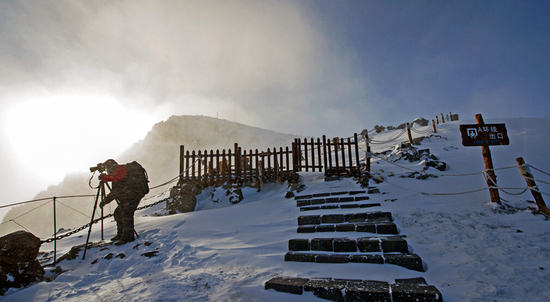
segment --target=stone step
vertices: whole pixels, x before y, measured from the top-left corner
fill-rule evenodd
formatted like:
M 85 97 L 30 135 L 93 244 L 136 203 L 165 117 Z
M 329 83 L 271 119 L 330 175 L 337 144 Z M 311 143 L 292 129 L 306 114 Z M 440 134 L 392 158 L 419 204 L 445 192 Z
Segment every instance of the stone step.
M 289 252 L 285 254 L 285 261 L 294 262 L 326 263 L 339 263 L 337 264 L 351 263 L 389 264 L 396 265 L 415 271 L 424 272 L 422 260 L 417 254 L 401 254 L 403 253 L 395 254 L 341 254 L 319 253 L 293 252 Z
M 393 221 L 391 212 L 383 212 L 380 211 L 376 212 L 353 213 L 347 214 L 336 214 L 318 215 L 314 215 L 298 216 L 298 225 L 315 225 L 326 224 L 347 223 L 368 222 L 389 221 Z
M 348 203 L 350 202 L 370 200 L 369 196 L 350 196 L 346 197 L 336 197 L 324 198 L 306 199 L 302 199 L 296 200 L 296 203 L 297 207 L 301 207 L 305 206 L 316 205 L 344 203 Z
M 304 195 L 294 196 L 295 200 L 308 199 L 316 198 L 321 197 L 337 196 L 342 195 L 350 195 L 365 194 L 369 191 L 361 190 L 359 191 L 342 191 L 338 192 L 320 193 L 312 194 L 308 195 Z
M 380 203 L 376 203 L 360 204 L 352 203 L 354 204 L 335 204 L 316 206 L 312 206 L 300 207 L 300 211 L 320 210 L 341 209 L 362 208 L 368 208 L 377 206 L 381 206 L 381 204 Z
M 365 232 L 370 233 L 390 235 L 394 235 L 399 233 L 397 227 L 394 222 L 388 221 L 378 221 L 376 222 L 350 223 L 336 224 L 308 225 L 303 225 L 298 227 L 297 233 L 304 233 L 327 232 Z
M 379 281 L 363 280 L 320 278 L 311 279 L 307 278 L 291 277 L 275 277 L 265 283 L 265 290 L 272 289 L 281 292 L 301 295 L 304 291 L 311 292 L 317 297 L 331 301 L 354 302 L 364 301 L 383 302 L 389 301 L 398 302 L 422 301 L 437 302 L 442 302 L 443 300 L 441 293 L 436 287 L 428 284 L 424 278 L 402 279 L 396 279 L 394 283 Z
M 355 239 L 349 238 L 324 238 L 302 239 L 293 239 L 289 240 L 289 251 L 318 251 L 342 253 L 354 253 L 358 252 L 365 253 L 377 252 L 390 253 L 409 253 L 407 241 L 400 236 L 390 236 L 388 237 L 364 237 Z

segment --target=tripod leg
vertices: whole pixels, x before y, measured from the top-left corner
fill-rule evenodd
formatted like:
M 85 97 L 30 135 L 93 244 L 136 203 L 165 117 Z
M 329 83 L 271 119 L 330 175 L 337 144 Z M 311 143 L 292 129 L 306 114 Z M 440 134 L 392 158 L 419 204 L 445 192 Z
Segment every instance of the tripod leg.
M 86 253 L 88 245 L 91 232 L 95 214 L 96 208 L 97 210 L 98 201 L 101 191 L 101 190 L 103 186 L 103 182 L 100 182 L 97 193 L 95 201 L 91 219 L 89 228 L 87 236 L 86 243 L 84 249 L 83 256 L 82 260 L 85 260 Z
M 101 239 L 103 242 L 104 238 L 104 212 L 102 207 L 101 209 Z M 105 199 L 105 187 L 103 186 L 101 186 L 101 201 L 102 203 Z

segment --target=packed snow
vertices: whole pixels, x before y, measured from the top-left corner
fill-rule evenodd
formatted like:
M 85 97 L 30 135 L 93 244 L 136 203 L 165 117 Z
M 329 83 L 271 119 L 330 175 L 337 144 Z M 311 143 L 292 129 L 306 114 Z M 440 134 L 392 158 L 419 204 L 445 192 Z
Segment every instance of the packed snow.
M 394 141 L 372 145 L 373 152 L 378 153 L 372 162 L 372 173 L 385 182 L 369 184 L 378 188 L 380 194 L 369 194 L 368 203 L 379 202 L 382 206 L 368 209 L 374 211 L 391 211 L 401 234 L 405 236 L 411 250 L 423 259 L 427 272 L 418 272 L 392 265 L 368 264 L 331 264 L 284 262 L 289 239 L 333 237 L 334 233 L 297 234 L 297 217 L 303 215 L 293 198 L 284 198 L 290 187 L 285 183 L 270 183 L 259 189 L 243 188 L 244 201 L 235 205 L 229 203 L 223 189 L 212 188 L 200 195 L 195 212 L 163 216 L 164 203 L 136 212 L 136 229 L 140 236 L 136 241 L 120 246 L 109 244 L 108 238 L 115 234 L 116 227 L 113 219 L 107 219 L 104 226 L 105 240 L 101 240 L 100 224 L 93 225 L 91 241 L 99 245 L 88 250 L 84 261 L 80 250 L 75 260 L 64 260 L 57 264 L 60 268 L 46 267 L 47 276 L 51 281 L 37 283 L 23 289 L 10 289 L 0 301 L 320 301 L 309 292 L 301 296 L 264 289 L 264 283 L 275 276 L 303 277 L 308 278 L 321 277 L 389 281 L 399 278 L 422 277 L 440 290 L 445 301 L 547 301 L 550 294 L 550 220 L 532 210 L 536 206 L 529 191 L 522 193 L 526 185 L 517 168 L 514 158 L 523 157 L 528 164 L 546 173 L 533 170 L 536 179 L 549 182 L 550 161 L 546 152 L 550 129 L 550 119 L 516 119 L 494 120 L 486 119 L 485 123 L 506 123 L 511 145 L 490 147 L 505 209 L 491 202 L 482 173 L 484 169 L 480 147 L 462 147 L 458 124 L 472 124 L 473 120 L 446 123 L 437 126 L 437 134 L 426 130 L 432 127 L 416 127 L 413 136 L 429 136 L 416 148 L 425 149 L 447 164 L 447 170 L 440 171 L 431 167 L 421 173 L 412 174 L 425 168 L 423 162 L 402 160 L 394 162 L 389 156 L 395 145 L 407 139 L 405 135 Z M 305 172 L 299 175 L 306 188 L 297 195 L 362 189 L 355 179 L 344 177 L 334 181 L 325 181 L 323 173 Z M 57 242 L 58 258 L 86 241 L 86 230 Z M 400 130 L 371 134 L 371 139 L 382 142 L 394 137 Z M 144 200 L 141 205 L 149 204 L 168 197 L 167 192 Z M 43 244 L 41 251 L 49 253 L 40 257 L 52 257 L 53 244 Z M 367 236 L 363 233 L 342 233 L 337 236 L 356 238 Z M 330 213 L 352 213 L 359 209 L 336 209 Z M 540 182 L 542 192 L 549 192 L 547 184 Z M 421 174 L 429 176 L 422 179 L 408 176 Z M 327 214 L 320 209 L 306 214 Z

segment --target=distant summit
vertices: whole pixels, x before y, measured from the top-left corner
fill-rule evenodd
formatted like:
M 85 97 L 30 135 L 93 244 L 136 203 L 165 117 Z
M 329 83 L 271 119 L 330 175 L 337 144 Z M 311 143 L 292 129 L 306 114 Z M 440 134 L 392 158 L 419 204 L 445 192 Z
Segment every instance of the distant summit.
M 121 164 L 137 160 L 148 172 L 151 187 L 167 182 L 177 176 L 179 172 L 179 155 L 180 145 L 184 145 L 186 150 L 201 150 L 232 149 L 237 142 L 243 149 L 255 149 L 264 150 L 268 148 L 290 146 L 297 135 L 284 134 L 233 122 L 204 116 L 171 116 L 168 120 L 156 123 L 143 139 L 135 143 L 120 155 L 113 154 L 113 158 Z M 92 174 L 79 172 L 66 175 L 63 181 L 56 185 L 51 186 L 38 194 L 35 198 L 40 198 L 79 195 L 95 195 L 97 191 L 89 187 L 88 183 Z M 52 232 L 51 227 L 35 227 L 36 222 L 45 223 L 50 225 L 53 220 L 51 207 L 46 206 L 18 218 L 18 221 L 37 236 L 42 237 L 50 236 Z M 58 227 L 73 228 L 89 223 L 89 219 L 67 207 L 61 206 L 57 208 Z M 84 213 L 91 213 L 93 206 L 93 197 L 74 199 L 62 199 L 63 203 Z M 25 213 L 38 206 L 37 202 L 13 208 L 4 218 L 4 222 Z M 20 228 L 8 223 L 1 233 L 5 234 Z M 169 189 L 170 185 L 149 192 L 149 196 L 161 193 Z M 92 181 L 93 186 L 97 184 L 97 173 Z M 72 221 L 67 224 L 68 218 Z M 96 163 L 90 163 L 91 167 Z M 8 229 L 13 226 L 13 230 Z

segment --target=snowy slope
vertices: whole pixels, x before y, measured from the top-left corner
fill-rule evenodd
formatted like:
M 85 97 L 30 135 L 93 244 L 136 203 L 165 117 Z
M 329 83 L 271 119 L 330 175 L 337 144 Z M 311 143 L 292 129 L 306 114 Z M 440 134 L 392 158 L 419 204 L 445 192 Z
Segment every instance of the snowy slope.
M 382 194 L 370 194 L 370 202 L 380 202 L 382 206 L 371 210 L 392 211 L 395 221 L 414 253 L 421 256 L 427 268 L 427 272 L 414 272 L 398 266 L 371 264 L 324 264 L 283 262 L 289 239 L 317 237 L 321 234 L 296 234 L 297 218 L 301 213 L 294 199 L 286 199 L 287 184 L 270 184 L 258 191 L 249 188 L 243 189 L 244 199 L 239 205 L 229 205 L 222 189 L 201 194 L 197 212 L 157 217 L 162 210 L 163 204 L 136 213 L 136 230 L 141 234 L 139 239 L 123 246 L 106 245 L 88 250 L 85 261 L 81 251 L 76 259 L 59 263 L 64 272 L 51 282 L 42 282 L 23 289 L 11 289 L 0 301 L 316 301 L 320 300 L 309 293 L 300 296 L 264 290 L 263 283 L 275 276 L 322 277 L 390 281 L 399 278 L 423 277 L 442 292 L 445 301 L 547 301 L 550 291 L 550 241 L 549 221 L 525 207 L 533 207 L 531 194 L 509 195 L 500 192 L 509 208 L 504 212 L 490 202 L 487 190 L 465 194 L 457 194 L 487 187 L 480 173 L 483 169 L 480 147 L 461 147 L 458 124 L 474 121 L 461 121 L 439 125 L 437 135 L 422 141 L 420 148 L 425 148 L 449 165 L 449 169 L 442 172 L 431 168 L 427 171 L 437 176 L 421 180 L 402 176 L 422 168 L 419 162 L 397 161 L 396 165 L 377 158 L 371 169 L 387 181 L 377 185 Z M 525 188 L 525 183 L 514 166 L 516 157 L 523 156 L 528 164 L 547 172 L 550 167 L 545 151 L 550 125 L 550 119 L 510 119 L 485 122 L 506 123 L 511 142 L 509 146 L 491 147 L 495 168 L 506 168 L 497 171 L 499 185 L 512 194 L 520 191 L 511 188 Z M 350 177 L 337 181 L 325 181 L 320 173 L 302 173 L 301 178 L 307 189 L 299 194 L 354 190 L 361 188 Z M 85 241 L 86 231 L 58 242 L 59 256 Z M 379 142 L 395 137 L 396 130 L 371 136 Z M 391 149 L 396 141 L 372 146 L 374 153 Z M 106 221 L 104 237 L 108 238 L 115 233 L 114 221 Z M 100 242 L 100 225 L 93 225 L 92 241 Z M 550 177 L 534 170 L 535 177 L 548 182 Z M 350 238 L 364 237 L 364 233 L 346 234 Z M 151 203 L 166 196 L 159 196 L 143 202 Z M 50 244 L 42 247 L 43 252 L 53 250 Z M 541 190 L 549 193 L 548 186 L 541 183 Z M 48 276 L 57 275 L 48 268 Z M 357 212 L 353 209 L 338 212 Z

